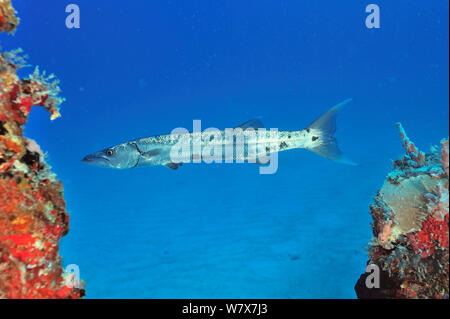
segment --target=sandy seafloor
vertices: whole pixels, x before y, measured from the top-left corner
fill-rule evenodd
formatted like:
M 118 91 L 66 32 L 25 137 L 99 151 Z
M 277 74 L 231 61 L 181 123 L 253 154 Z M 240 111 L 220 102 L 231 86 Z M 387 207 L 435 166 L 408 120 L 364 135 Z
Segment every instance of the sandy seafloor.
M 0 37 L 2 49 L 23 48 L 30 56 L 29 62 L 58 75 L 66 101 L 61 108 L 62 118 L 51 123 L 43 109 L 33 109 L 25 134 L 35 139 L 48 154 L 48 161 L 64 184 L 67 207 L 71 217 L 70 233 L 60 242 L 64 265 L 77 264 L 86 283 L 87 298 L 355 298 L 353 287 L 364 269 L 367 258 L 365 249 L 371 237 L 369 205 L 391 167 L 391 160 L 403 154 L 395 123 L 400 120 L 409 135 L 425 152 L 448 133 L 448 2 L 378 1 L 383 10 L 382 28 L 377 31 L 364 29 L 364 4 L 355 1 L 345 6 L 322 1 L 312 3 L 259 1 L 255 3 L 214 5 L 206 0 L 196 4 L 163 2 L 134 2 L 128 6 L 111 5 L 111 1 L 79 1 L 83 16 L 80 30 L 67 30 L 64 26 L 64 5 L 47 0 L 38 5 L 26 0 L 14 2 L 22 21 L 15 37 Z M 354 99 L 338 118 L 338 141 L 345 153 L 361 165 L 354 167 L 337 164 L 302 149 L 280 153 L 278 173 L 271 175 L 259 175 L 257 166 L 249 164 L 186 165 L 175 171 L 160 166 L 119 171 L 87 166 L 79 160 L 88 153 L 135 138 L 170 132 L 175 127 L 191 128 L 193 119 L 201 119 L 205 127 L 233 127 L 253 117 L 260 117 L 267 127 L 283 129 L 302 129 L 328 108 L 349 97 Z M 25 75 L 33 70 L 29 68 L 20 71 Z

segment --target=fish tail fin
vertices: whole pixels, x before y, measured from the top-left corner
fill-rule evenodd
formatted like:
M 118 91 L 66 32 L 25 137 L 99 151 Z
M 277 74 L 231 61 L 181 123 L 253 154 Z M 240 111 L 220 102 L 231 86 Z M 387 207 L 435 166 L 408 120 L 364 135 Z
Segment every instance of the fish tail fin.
M 311 131 L 313 135 L 316 135 L 320 138 L 313 139 L 313 141 L 307 149 L 317 154 L 334 161 L 345 164 L 352 165 L 358 165 L 346 158 L 338 148 L 337 141 L 333 136 L 336 130 L 336 119 L 339 109 L 350 102 L 353 99 L 348 99 L 336 105 L 323 114 L 307 127 L 307 130 Z

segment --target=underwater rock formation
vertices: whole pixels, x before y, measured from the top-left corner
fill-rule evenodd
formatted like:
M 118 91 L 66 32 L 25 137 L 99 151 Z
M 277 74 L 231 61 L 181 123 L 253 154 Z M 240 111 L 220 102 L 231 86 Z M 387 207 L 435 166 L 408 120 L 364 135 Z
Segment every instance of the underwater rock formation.
M 423 153 L 408 138 L 401 124 L 397 123 L 400 133 L 402 144 L 406 151 L 406 155 L 394 162 L 394 170 L 389 173 L 383 186 L 378 193 L 369 209 L 373 220 L 372 228 L 374 237 L 369 245 L 369 259 L 368 264 L 376 264 L 380 271 L 380 288 L 367 288 L 366 283 L 367 273 L 362 275 L 355 286 L 356 293 L 359 298 L 449 298 L 449 199 L 448 195 L 449 179 L 449 140 L 445 139 L 441 141 L 441 150 L 435 147 L 427 154 Z
M 59 239 L 69 231 L 69 216 L 65 208 L 62 185 L 45 162 L 44 155 L 36 142 L 23 136 L 23 126 L 27 121 L 32 106 L 42 106 L 50 112 L 52 120 L 59 116 L 59 104 L 64 100 L 57 96 L 59 92 L 58 81 L 52 76 L 46 76 L 36 68 L 34 73 L 26 78 L 20 79 L 15 72 L 25 63 L 20 49 L 12 52 L 0 53 L 0 298 L 81 298 L 84 294 L 82 287 L 74 288 L 74 273 L 64 273 L 59 252 Z M 11 14 L 13 10 L 9 1 L 0 0 L 0 30 L 12 31 L 15 19 Z

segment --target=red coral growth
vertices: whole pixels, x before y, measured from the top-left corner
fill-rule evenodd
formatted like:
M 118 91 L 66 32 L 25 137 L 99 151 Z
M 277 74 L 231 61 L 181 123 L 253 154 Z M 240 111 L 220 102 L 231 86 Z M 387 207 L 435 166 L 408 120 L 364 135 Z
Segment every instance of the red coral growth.
M 22 130 L 33 105 L 41 105 L 51 112 L 53 118 L 59 116 L 58 107 L 63 100 L 57 96 L 59 89 L 56 81 L 50 82 L 51 77 L 47 77 L 36 70 L 30 77 L 23 79 L 18 78 L 16 71 L 22 60 L 16 52 L 0 53 L 0 298 L 81 298 L 84 294 L 84 289 L 72 285 L 66 281 L 59 252 L 59 240 L 69 231 L 69 216 L 65 208 L 62 184 L 50 170 L 43 157 L 36 143 L 23 137 Z M 5 2 L 0 0 L 1 14 Z
M 0 98 L 9 102 L 4 104 L 0 116 L 0 121 L 6 122 L 12 120 L 20 124 L 25 124 L 32 106 L 41 106 L 48 110 L 51 114 L 51 120 L 60 117 L 59 106 L 64 100 L 58 96 L 60 90 L 58 85 L 59 81 L 55 79 L 54 75 L 46 76 L 45 72 L 41 74 L 37 66 L 34 72 L 28 77 L 20 80 L 14 72 L 21 66 L 13 64 L 13 60 L 24 59 L 19 56 L 21 49 L 16 51 L 8 52 L 0 56 L 0 62 L 2 66 L 0 70 L 1 85 Z
M 420 255 L 424 258 L 431 256 L 433 253 L 436 245 L 448 250 L 449 240 L 449 216 L 448 213 L 442 221 L 436 220 L 435 216 L 433 215 L 428 216 L 426 220 L 422 224 L 422 228 L 419 232 L 407 235 L 415 252 Z

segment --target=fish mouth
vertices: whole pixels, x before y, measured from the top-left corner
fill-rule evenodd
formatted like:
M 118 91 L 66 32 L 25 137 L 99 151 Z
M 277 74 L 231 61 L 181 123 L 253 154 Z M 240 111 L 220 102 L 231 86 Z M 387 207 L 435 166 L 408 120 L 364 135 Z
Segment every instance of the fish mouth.
M 94 155 L 86 155 L 82 160 L 82 162 L 90 164 L 101 164 L 102 161 L 105 164 L 109 164 L 109 160 L 106 158 L 102 156 Z

